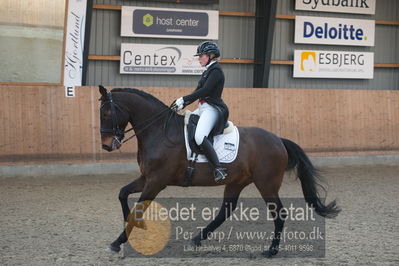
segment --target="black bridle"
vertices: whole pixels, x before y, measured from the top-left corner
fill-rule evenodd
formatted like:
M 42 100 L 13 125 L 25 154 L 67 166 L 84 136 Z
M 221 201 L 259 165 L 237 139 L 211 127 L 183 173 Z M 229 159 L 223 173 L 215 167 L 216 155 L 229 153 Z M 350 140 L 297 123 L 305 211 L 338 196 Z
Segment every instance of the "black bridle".
M 152 117 L 143 121 L 136 125 L 136 128 L 144 124 L 149 123 L 134 134 L 122 142 L 118 138 L 118 136 L 122 136 L 133 129 L 133 127 L 127 130 L 121 130 L 117 122 L 117 118 L 116 109 L 119 109 L 123 113 L 128 113 L 121 108 L 118 104 L 114 102 L 112 97 L 112 93 L 110 90 L 108 93 L 108 100 L 102 102 L 100 109 L 102 109 L 105 105 L 109 103 L 111 108 L 112 129 L 106 128 L 100 128 L 100 133 L 109 133 L 113 135 L 113 138 L 121 144 L 124 143 L 138 135 L 161 118 L 166 111 L 170 111 L 172 112 L 171 116 L 176 113 L 168 107 L 162 110 L 158 113 Z M 164 132 L 166 129 L 166 124 L 164 127 Z M 168 121 L 171 119 L 169 117 Z
M 124 112 L 124 110 L 117 104 L 113 101 L 112 94 L 111 92 L 108 92 L 108 100 L 103 102 L 102 103 L 100 109 L 102 109 L 105 105 L 109 103 L 111 108 L 112 128 L 113 129 L 105 128 L 100 127 L 100 133 L 109 133 L 115 136 L 121 136 L 128 132 L 132 130 L 133 128 L 130 129 L 126 131 L 120 129 L 118 124 L 117 122 L 116 109 L 118 109 L 122 112 Z

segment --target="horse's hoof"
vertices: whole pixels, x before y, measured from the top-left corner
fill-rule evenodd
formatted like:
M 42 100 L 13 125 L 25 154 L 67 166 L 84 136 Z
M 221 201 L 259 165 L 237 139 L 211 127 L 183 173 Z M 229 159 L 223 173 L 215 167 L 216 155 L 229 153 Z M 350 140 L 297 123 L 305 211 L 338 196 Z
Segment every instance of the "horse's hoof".
M 274 256 L 278 253 L 278 249 L 274 248 L 269 248 L 269 250 L 262 252 L 262 255 L 268 258 L 272 258 Z
M 201 241 L 200 237 L 197 236 L 195 237 L 191 240 L 191 244 L 195 247 L 201 246 Z
M 108 247 L 108 251 L 112 253 L 116 253 L 120 252 L 121 249 L 120 246 L 117 246 L 111 245 Z

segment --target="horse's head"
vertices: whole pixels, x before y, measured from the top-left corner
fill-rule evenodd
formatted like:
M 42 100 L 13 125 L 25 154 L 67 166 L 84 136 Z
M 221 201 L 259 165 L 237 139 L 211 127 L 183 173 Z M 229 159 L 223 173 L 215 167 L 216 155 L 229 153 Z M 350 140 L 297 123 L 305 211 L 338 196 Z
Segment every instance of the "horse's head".
M 114 98 L 112 92 L 108 92 L 107 89 L 100 85 L 99 88 L 99 92 L 101 93 L 100 122 L 100 129 L 102 145 L 102 148 L 110 152 L 121 147 L 125 132 L 125 128 L 129 122 L 129 115 L 123 108 L 120 104 L 116 103 Z

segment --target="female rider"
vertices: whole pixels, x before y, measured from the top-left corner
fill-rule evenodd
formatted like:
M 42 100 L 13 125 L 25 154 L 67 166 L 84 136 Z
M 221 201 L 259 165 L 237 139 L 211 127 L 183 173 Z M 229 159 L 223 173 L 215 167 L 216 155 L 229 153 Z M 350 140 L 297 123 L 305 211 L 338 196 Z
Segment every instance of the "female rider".
M 196 100 L 199 100 L 199 106 L 193 113 L 200 116 L 195 133 L 195 141 L 214 168 L 214 177 L 216 182 L 225 179 L 227 175 L 226 169 L 221 167 L 219 160 L 211 142 L 209 141 L 208 137 L 211 132 L 215 135 L 222 133 L 225 124 L 228 118 L 228 108 L 221 98 L 225 79 L 223 71 L 217 59 L 220 55 L 220 50 L 216 43 L 205 41 L 198 46 L 195 56 L 199 56 L 199 63 L 205 68 L 197 87 L 193 93 L 175 100 L 171 106 L 175 111 L 179 111 Z

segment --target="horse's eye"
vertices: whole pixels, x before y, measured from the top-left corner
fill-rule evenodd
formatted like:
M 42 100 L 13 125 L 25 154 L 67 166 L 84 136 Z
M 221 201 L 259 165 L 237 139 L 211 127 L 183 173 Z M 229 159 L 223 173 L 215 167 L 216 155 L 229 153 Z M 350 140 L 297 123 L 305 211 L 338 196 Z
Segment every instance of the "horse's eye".
M 103 118 L 107 118 L 110 114 L 110 112 L 102 112 L 101 117 Z

